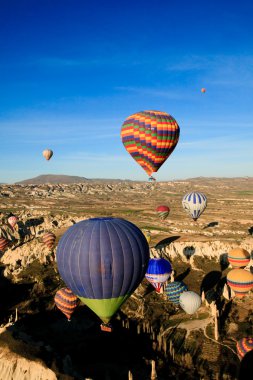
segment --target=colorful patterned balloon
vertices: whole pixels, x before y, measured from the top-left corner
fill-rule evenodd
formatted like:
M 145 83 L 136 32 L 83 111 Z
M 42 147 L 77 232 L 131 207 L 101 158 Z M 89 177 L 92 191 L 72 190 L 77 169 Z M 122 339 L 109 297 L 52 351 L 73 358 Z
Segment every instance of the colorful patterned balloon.
M 42 153 L 46 160 L 50 160 L 53 155 L 53 151 L 50 149 L 46 149 L 42 152 L 44 153 Z
M 79 222 L 70 227 L 63 235 L 60 240 L 57 249 L 57 264 L 60 275 L 68 287 L 79 297 L 81 301 L 98 315 L 104 323 L 108 323 L 112 317 L 129 296 L 133 293 L 144 277 L 147 269 L 149 258 L 149 247 L 145 237 L 139 228 L 132 223 L 126 220 L 117 218 L 94 218 Z
M 205 209 L 207 205 L 207 200 L 206 196 L 202 193 L 196 192 L 192 192 L 187 194 L 183 197 L 182 204 L 182 205 L 185 211 L 192 217 L 195 222 L 203 212 Z
M 169 261 L 163 258 L 153 258 L 149 260 L 147 271 L 145 275 L 146 279 L 153 285 L 157 292 L 160 292 L 161 287 L 164 282 L 168 279 L 172 271 L 172 269 L 171 265 Z
M 165 292 L 169 300 L 170 301 L 176 305 L 179 305 L 179 300 L 180 294 L 186 291 L 188 291 L 188 289 L 187 285 L 180 281 L 175 281 L 166 285 L 165 290 Z
M 165 112 L 155 111 L 142 111 L 129 116 L 123 123 L 121 131 L 121 137 L 124 146 L 128 152 L 146 172 L 150 177 L 153 172 L 157 172 L 158 170 L 171 154 L 177 145 L 179 139 L 180 129 L 175 119 L 170 115 Z
M 79 305 L 80 301 L 73 293 L 69 288 L 65 287 L 57 291 L 55 296 L 54 299 L 56 305 L 58 309 L 62 311 L 62 313 L 66 316 L 69 321 L 71 317 L 77 306 Z
M 42 238 L 44 244 L 50 249 L 52 249 L 54 246 L 56 240 L 56 236 L 55 234 L 51 232 L 48 232 L 44 234 Z
M 156 207 L 156 211 L 158 215 L 161 220 L 165 220 L 168 216 L 170 212 L 170 208 L 167 206 L 163 205 Z
M 230 250 L 228 254 L 228 260 L 232 267 L 237 268 L 243 268 L 247 266 L 250 261 L 250 253 L 246 250 L 242 248 L 235 248 L 231 250 Z
M 251 272 L 244 269 L 232 269 L 227 275 L 227 283 L 234 292 L 235 294 L 238 298 L 242 298 L 247 295 L 247 294 L 253 287 L 253 275 Z
M 246 353 L 252 350 L 253 350 L 253 338 L 251 337 L 244 337 L 237 341 L 236 348 L 237 348 L 237 352 L 241 360 L 245 355 Z

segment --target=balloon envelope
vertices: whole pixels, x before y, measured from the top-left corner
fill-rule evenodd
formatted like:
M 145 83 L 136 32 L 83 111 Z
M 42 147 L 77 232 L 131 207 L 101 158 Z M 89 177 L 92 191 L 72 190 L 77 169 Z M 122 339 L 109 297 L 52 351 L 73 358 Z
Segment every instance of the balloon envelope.
M 43 152 L 43 156 L 44 156 L 46 160 L 50 160 L 53 155 L 53 151 L 50 149 L 45 149 Z
M 201 305 L 201 297 L 196 293 L 192 291 L 188 291 L 180 294 L 179 301 L 179 303 L 182 309 L 188 314 L 193 314 L 198 310 Z
M 244 269 L 232 269 L 227 275 L 227 283 L 234 292 L 235 294 L 238 298 L 242 298 L 247 295 L 247 294 L 253 287 L 253 275 L 251 272 Z
M 252 350 L 253 350 L 253 337 L 244 337 L 237 341 L 236 348 L 237 348 L 237 352 L 241 360 L 245 355 L 246 353 Z
M 169 261 L 163 258 L 153 258 L 149 260 L 147 271 L 145 275 L 146 279 L 154 286 L 157 292 L 160 292 L 161 287 L 164 282 L 168 279 L 172 271 L 172 267 Z
M 103 322 L 107 323 L 120 307 L 133 292 L 141 282 L 145 275 L 149 258 L 149 247 L 145 237 L 139 228 L 132 223 L 126 220 L 117 218 L 95 218 L 76 223 L 67 230 L 59 241 L 56 254 L 59 273 L 66 284 L 80 299 L 83 302 L 101 318 Z
M 170 211 L 170 208 L 167 206 L 163 205 L 156 207 L 156 211 L 158 215 L 161 220 L 165 220 L 168 216 Z
M 18 219 L 18 217 L 14 215 L 13 215 L 8 218 L 8 222 L 13 229 L 14 227 L 17 223 Z
M 247 266 L 250 261 L 250 253 L 246 250 L 242 248 L 235 248 L 231 250 L 230 250 L 228 254 L 228 260 L 232 267 L 237 268 L 243 268 Z
M 166 285 L 165 290 L 165 292 L 169 300 L 170 301 L 176 305 L 179 305 L 179 300 L 180 294 L 186 291 L 188 291 L 188 289 L 187 285 L 180 281 L 175 281 Z
M 203 87 L 201 90 L 202 93 L 205 93 L 206 91 L 205 87 L 204 89 Z
M 157 172 L 160 167 L 168 158 L 176 147 L 179 139 L 180 129 L 175 119 L 170 115 L 165 112 L 155 111 L 151 111 L 142 111 L 129 116 L 124 122 L 121 129 L 121 138 L 124 146 L 128 152 L 145 171 L 150 177 L 153 172 Z
M 56 239 L 56 238 L 55 234 L 51 232 L 48 232 L 44 234 L 42 238 L 44 244 L 50 249 L 52 249 L 54 246 Z
M 6 248 L 10 245 L 10 240 L 9 240 L 5 238 L 1 237 L 0 240 L 0 251 L 4 252 Z
M 69 321 L 71 317 L 71 316 L 80 302 L 80 301 L 73 293 L 69 288 L 65 287 L 57 291 L 55 296 L 54 299 L 56 305 L 58 309 L 62 311 L 62 313 L 66 316 Z
M 206 196 L 202 193 L 198 192 L 192 192 L 188 193 L 184 196 L 182 201 L 182 205 L 185 211 L 196 221 L 203 212 L 205 209 L 207 205 L 207 200 Z

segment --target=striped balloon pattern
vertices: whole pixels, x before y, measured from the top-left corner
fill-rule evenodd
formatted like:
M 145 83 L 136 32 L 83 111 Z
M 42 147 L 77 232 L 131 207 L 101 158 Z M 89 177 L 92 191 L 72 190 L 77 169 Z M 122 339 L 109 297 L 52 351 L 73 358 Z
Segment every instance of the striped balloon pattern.
M 156 211 L 158 215 L 161 220 L 165 220 L 168 216 L 170 212 L 170 208 L 167 206 L 163 205 L 156 207 Z
M 192 217 L 195 222 L 203 212 L 205 209 L 207 205 L 207 200 L 206 196 L 202 193 L 198 192 L 192 192 L 188 193 L 184 196 L 182 201 L 182 205 L 185 211 Z
M 165 112 L 155 111 L 142 111 L 129 116 L 123 123 L 121 130 L 121 137 L 123 145 L 136 162 L 142 167 L 150 177 L 153 172 L 157 172 L 158 170 L 171 154 L 175 148 L 179 140 L 180 129 L 175 119 L 170 115 Z
M 162 285 L 169 277 L 172 271 L 172 267 L 169 261 L 163 258 L 153 258 L 149 260 L 147 271 L 145 275 L 146 279 L 151 283 L 158 293 L 159 292 L 160 292 Z
M 145 237 L 139 228 L 132 223 L 126 220 L 118 218 L 95 218 L 81 221 L 73 225 L 64 233 L 59 242 L 56 253 L 58 270 L 65 283 L 80 299 L 85 305 L 95 312 L 104 323 L 108 323 L 112 317 L 120 307 L 134 291 L 143 279 L 146 272 L 149 260 L 149 247 Z
M 198 310 L 202 303 L 201 298 L 198 294 L 192 291 L 188 291 L 180 294 L 179 300 L 179 304 L 184 311 L 188 314 L 193 314 Z
M 69 321 L 71 317 L 77 306 L 79 305 L 80 301 L 77 296 L 74 295 L 72 291 L 69 288 L 65 287 L 57 291 L 54 298 L 55 303 L 58 309 L 66 316 Z
M 9 245 L 10 245 L 10 241 L 8 239 L 1 237 L 0 240 L 0 251 L 4 252 Z
M 44 234 L 42 238 L 44 244 L 50 249 L 52 249 L 54 246 L 56 240 L 56 236 L 55 234 L 51 232 L 48 232 Z
M 244 337 L 237 341 L 236 348 L 237 348 L 237 352 L 241 360 L 245 355 L 245 354 L 252 350 L 253 350 L 253 338 L 251 337 Z
M 227 283 L 232 290 L 233 290 L 235 294 L 238 298 L 242 298 L 247 295 L 247 294 L 253 287 L 253 275 L 251 272 L 244 269 L 238 268 L 240 269 L 232 269 L 227 275 Z
M 231 250 L 230 250 L 228 254 L 228 260 L 232 267 L 237 268 L 243 268 L 247 266 L 250 261 L 250 253 L 246 250 L 242 248 L 235 248 Z
M 165 290 L 165 292 L 169 300 L 170 301 L 176 305 L 179 305 L 179 300 L 180 294 L 186 291 L 188 291 L 188 289 L 187 285 L 180 281 L 175 281 L 166 285 Z

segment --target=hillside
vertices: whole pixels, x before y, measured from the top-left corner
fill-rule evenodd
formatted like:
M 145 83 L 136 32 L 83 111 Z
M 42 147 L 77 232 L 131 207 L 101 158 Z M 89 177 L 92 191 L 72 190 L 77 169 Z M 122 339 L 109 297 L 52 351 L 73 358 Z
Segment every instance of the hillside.
M 71 183 L 79 183 L 88 181 L 88 179 L 84 177 L 76 176 L 62 175 L 46 174 L 44 175 L 40 175 L 34 178 L 28 179 L 14 183 L 17 184 L 41 184 L 50 183 L 55 184 L 62 183 L 66 184 Z

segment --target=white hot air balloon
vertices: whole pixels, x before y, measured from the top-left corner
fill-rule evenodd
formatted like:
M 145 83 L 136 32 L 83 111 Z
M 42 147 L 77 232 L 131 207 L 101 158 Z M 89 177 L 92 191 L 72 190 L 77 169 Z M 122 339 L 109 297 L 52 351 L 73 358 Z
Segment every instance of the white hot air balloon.
M 188 314 L 193 314 L 198 310 L 201 305 L 201 297 L 196 293 L 192 291 L 186 291 L 182 293 L 181 292 L 179 299 L 179 303 L 182 309 Z
M 207 200 L 206 196 L 202 193 L 196 192 L 190 192 L 192 193 L 188 193 L 183 197 L 182 204 L 182 205 L 185 211 L 192 217 L 195 222 L 203 212 L 205 209 L 207 205 Z

